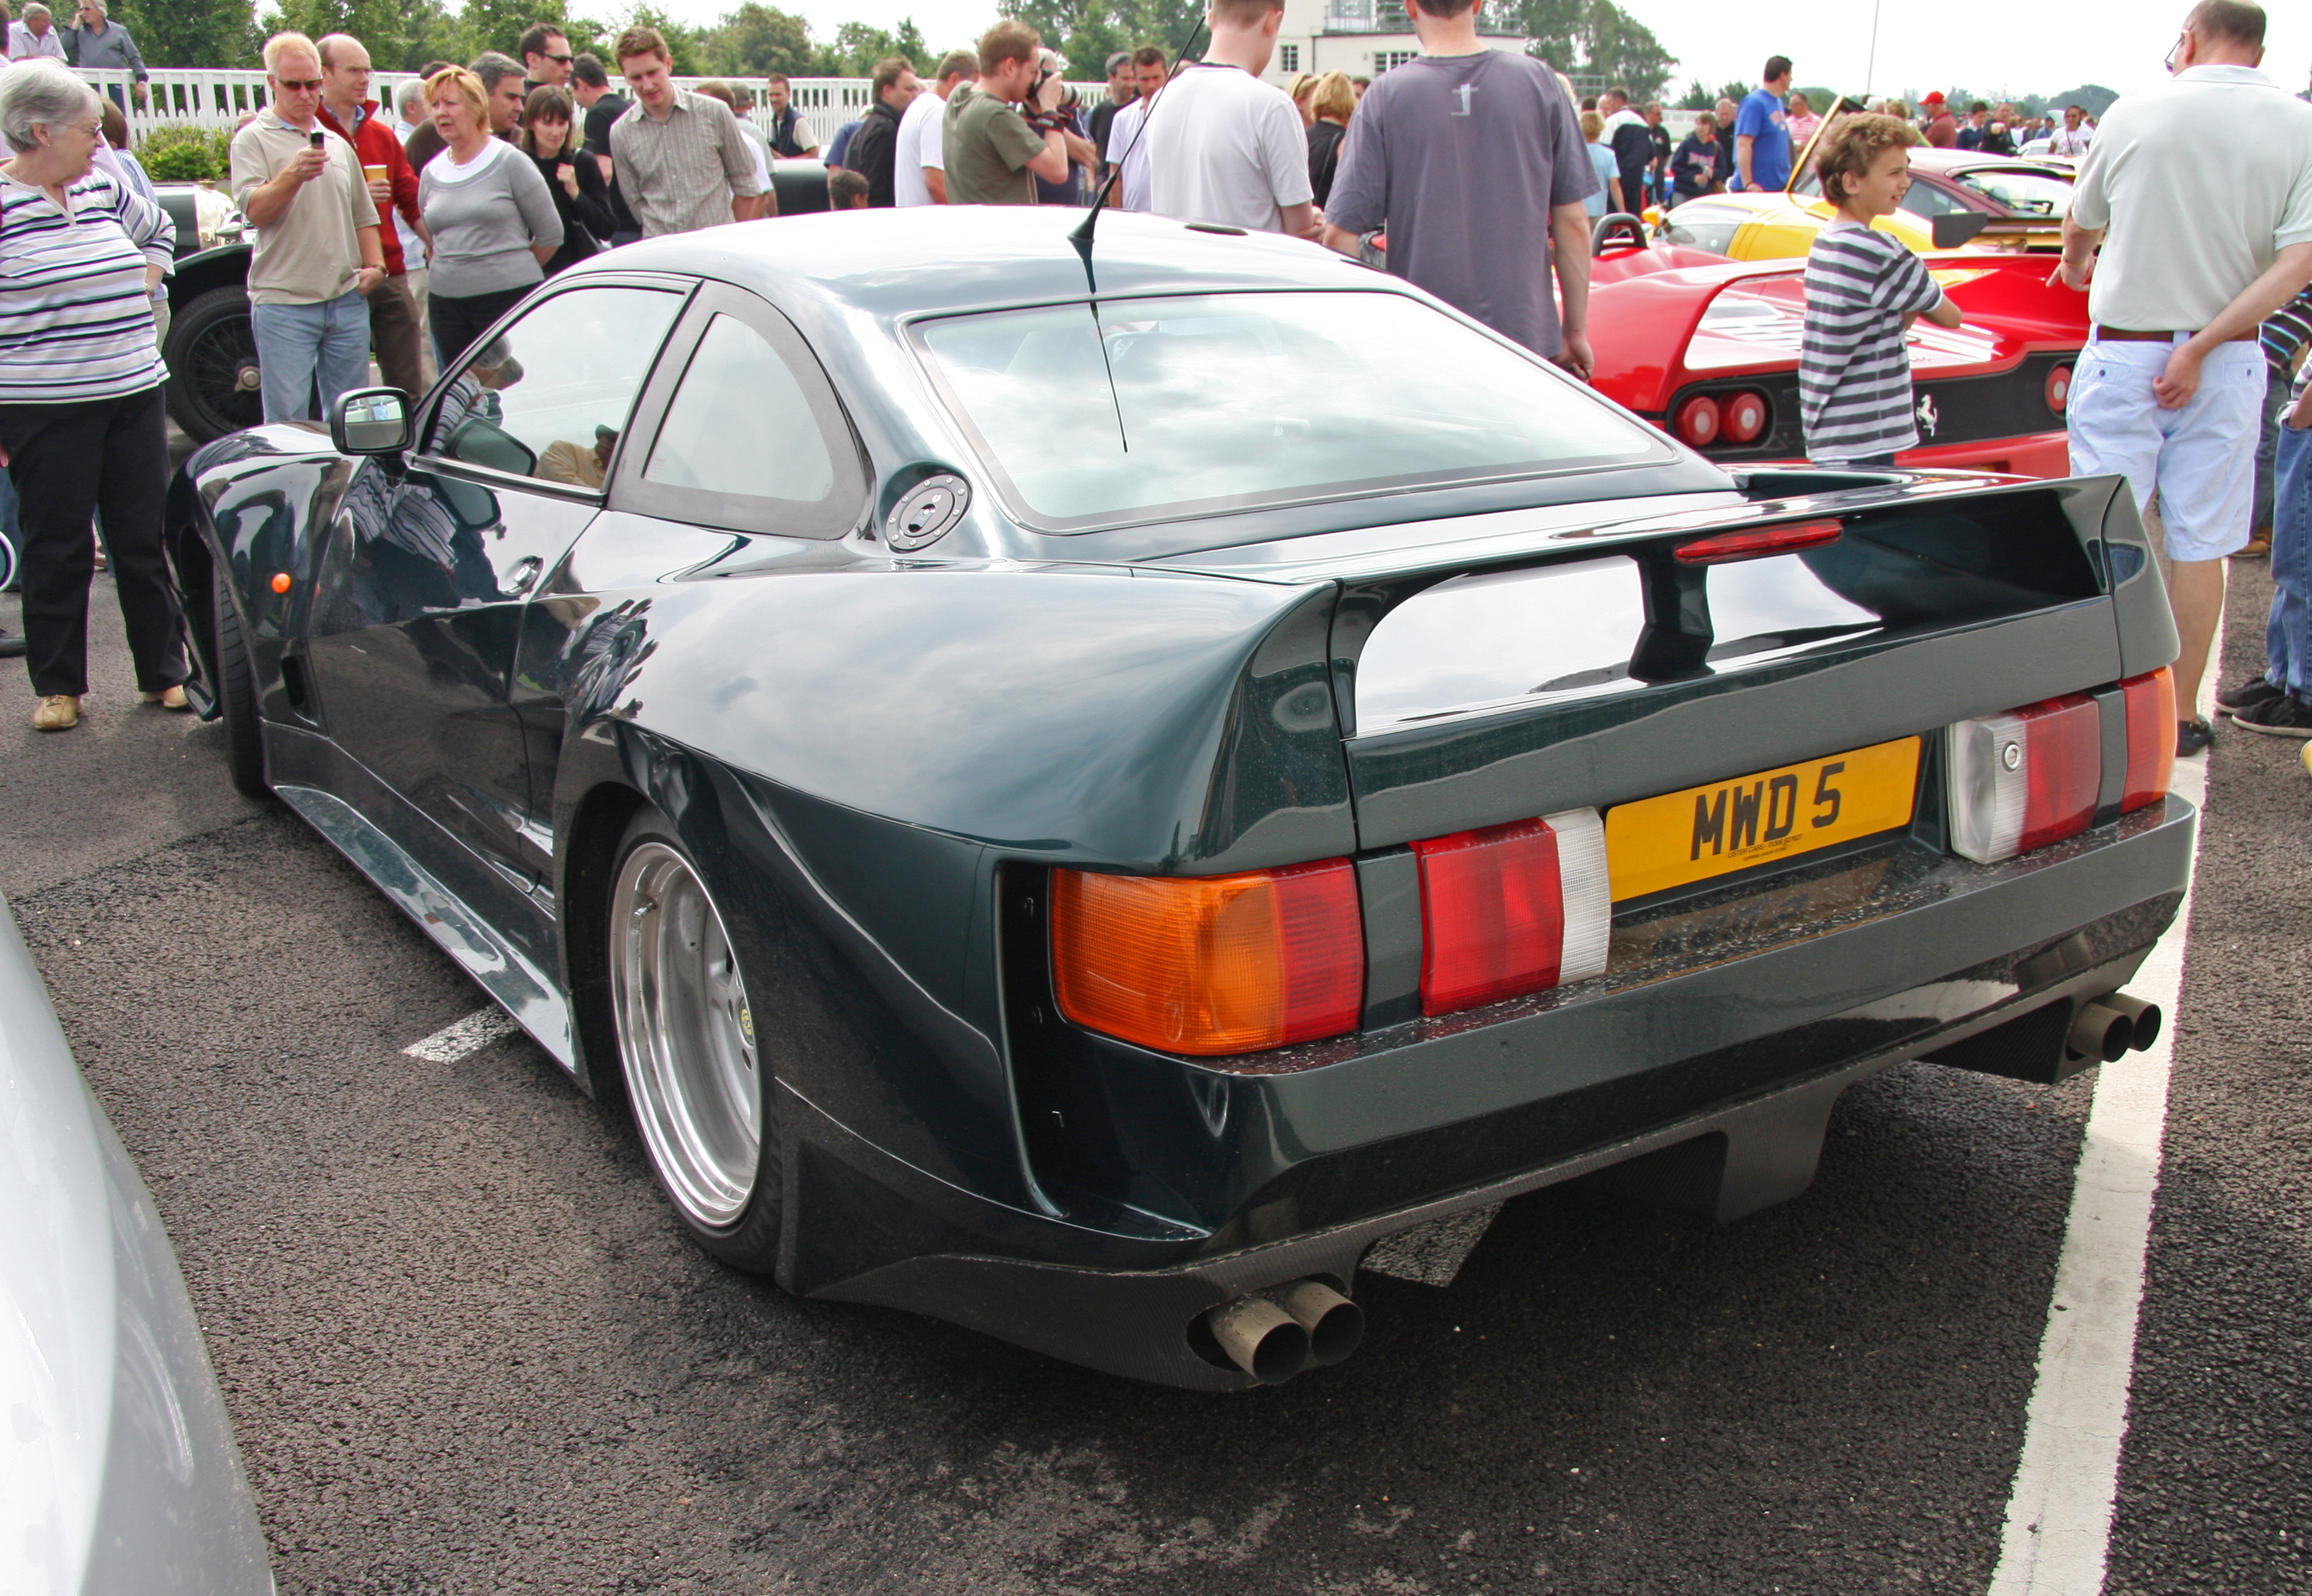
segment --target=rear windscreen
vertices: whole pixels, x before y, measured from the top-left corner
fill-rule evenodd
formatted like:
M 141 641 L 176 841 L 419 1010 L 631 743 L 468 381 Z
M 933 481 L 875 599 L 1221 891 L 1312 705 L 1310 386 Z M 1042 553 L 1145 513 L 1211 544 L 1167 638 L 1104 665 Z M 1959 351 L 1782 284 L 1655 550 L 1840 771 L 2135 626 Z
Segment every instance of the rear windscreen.
M 1058 531 L 1345 495 L 1670 457 L 1661 438 L 1529 357 L 1402 294 L 1352 291 L 1214 294 L 1073 303 L 933 320 L 915 329 L 950 404 L 982 447 L 1025 521 Z

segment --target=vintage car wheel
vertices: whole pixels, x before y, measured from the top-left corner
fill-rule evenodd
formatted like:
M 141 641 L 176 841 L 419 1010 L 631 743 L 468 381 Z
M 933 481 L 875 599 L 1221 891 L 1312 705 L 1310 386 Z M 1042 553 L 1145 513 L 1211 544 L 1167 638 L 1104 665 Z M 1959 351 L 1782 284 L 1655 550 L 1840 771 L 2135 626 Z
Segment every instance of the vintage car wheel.
M 608 947 L 613 1017 L 624 1074 L 635 1117 L 661 1182 L 687 1225 L 715 1255 L 740 1267 L 767 1271 L 776 1258 L 780 1160 L 771 1118 L 772 1098 L 741 970 L 722 919 L 688 855 L 662 815 L 646 808 L 626 830 L 610 896 Z
M 172 321 L 163 357 L 171 375 L 165 401 L 171 416 L 188 436 L 202 443 L 262 421 L 262 398 L 258 384 L 259 368 L 248 295 L 241 286 L 218 287 L 197 296 Z
M 213 571 L 213 643 L 218 679 L 215 686 L 224 730 L 230 777 L 237 789 L 251 798 L 264 799 L 271 797 L 266 769 L 262 732 L 250 661 L 225 571 L 221 566 Z

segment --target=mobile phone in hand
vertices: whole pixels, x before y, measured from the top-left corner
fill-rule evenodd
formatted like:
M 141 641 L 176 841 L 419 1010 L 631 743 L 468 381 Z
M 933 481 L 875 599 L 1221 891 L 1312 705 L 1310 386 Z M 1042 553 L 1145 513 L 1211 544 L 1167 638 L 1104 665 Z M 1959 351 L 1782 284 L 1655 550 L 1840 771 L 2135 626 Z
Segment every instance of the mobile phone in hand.
M 322 132 L 316 130 L 310 133 L 310 145 L 312 149 L 319 150 L 324 147 L 325 139 Z

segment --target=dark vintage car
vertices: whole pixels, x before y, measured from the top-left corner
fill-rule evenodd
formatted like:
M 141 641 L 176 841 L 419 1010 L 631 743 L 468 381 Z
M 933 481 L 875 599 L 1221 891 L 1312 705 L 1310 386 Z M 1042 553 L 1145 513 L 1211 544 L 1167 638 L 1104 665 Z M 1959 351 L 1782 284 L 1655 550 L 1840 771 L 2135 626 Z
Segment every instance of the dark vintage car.
M 162 183 L 155 190 L 177 228 L 174 270 L 168 282 L 171 322 L 163 355 L 171 378 L 166 398 L 171 417 L 189 438 L 202 443 L 262 420 L 260 369 L 246 287 L 254 232 L 222 193 L 207 184 Z M 828 209 L 825 166 L 814 159 L 775 162 L 774 183 L 781 215 L 796 215 Z
M 246 286 L 252 245 L 245 223 L 220 189 L 195 183 L 160 183 L 155 191 L 176 227 L 174 266 L 167 283 L 171 321 L 162 354 L 171 375 L 165 398 L 171 419 L 195 442 L 206 442 L 262 420 L 258 368 Z
M 2150 1039 L 2159 1017 L 2118 991 L 2177 909 L 2196 815 L 2169 795 L 2176 636 L 2132 504 L 2118 482 L 1721 468 L 1405 284 L 1300 242 L 1115 214 L 1080 248 L 1073 212 L 960 207 L 806 217 L 653 241 L 580 266 L 537 291 L 432 395 L 350 394 L 329 425 L 250 430 L 198 451 L 171 488 L 171 547 L 238 783 L 280 795 L 457 959 L 585 1092 L 626 1094 L 676 1214 L 711 1254 L 806 1295 L 914 1309 L 1122 1375 L 1216 1390 L 1285 1378 L 1355 1345 L 1359 1260 L 1379 1241 L 1577 1177 L 1725 1221 L 1803 1191 L 1841 1091 L 1905 1058 L 2050 1082 Z

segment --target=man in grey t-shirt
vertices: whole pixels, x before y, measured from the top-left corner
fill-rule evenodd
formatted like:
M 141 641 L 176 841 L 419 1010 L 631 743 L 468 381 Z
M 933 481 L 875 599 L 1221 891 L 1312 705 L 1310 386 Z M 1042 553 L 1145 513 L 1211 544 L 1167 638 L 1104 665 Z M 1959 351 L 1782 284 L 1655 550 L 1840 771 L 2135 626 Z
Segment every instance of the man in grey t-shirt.
M 1381 75 L 1361 101 L 1342 149 L 1327 212 L 1324 242 L 1345 254 L 1357 255 L 1362 234 L 1386 226 L 1388 268 L 1513 340 L 1587 378 L 1592 364 L 1586 331 L 1590 231 L 1583 201 L 1599 187 L 1569 100 L 1551 69 L 1531 57 L 1489 49 L 1477 35 L 1475 0 L 1415 0 L 1413 21 L 1423 54 Z M 1553 244 L 1564 304 L 1562 326 L 1547 269 Z

